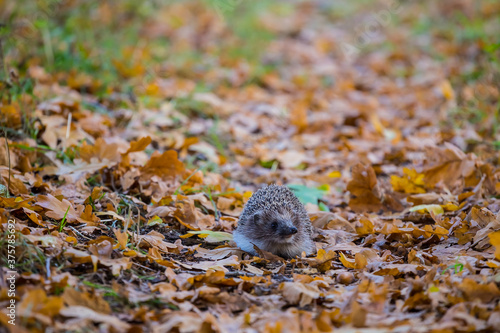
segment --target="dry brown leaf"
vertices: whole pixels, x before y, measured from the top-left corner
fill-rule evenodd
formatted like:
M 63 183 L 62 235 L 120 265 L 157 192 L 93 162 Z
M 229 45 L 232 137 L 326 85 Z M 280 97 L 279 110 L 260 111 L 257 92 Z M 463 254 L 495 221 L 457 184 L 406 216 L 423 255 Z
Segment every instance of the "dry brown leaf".
M 68 200 L 64 199 L 60 200 L 50 194 L 46 195 L 38 195 L 36 205 L 44 208 L 49 211 L 45 215 L 56 220 L 62 220 L 66 214 L 66 222 L 76 222 L 85 223 L 92 222 L 81 218 Z
M 335 213 L 327 212 L 323 212 L 321 211 L 319 212 L 310 213 L 309 216 L 314 227 L 322 229 L 334 229 L 338 230 L 339 229 L 344 230 L 348 232 L 355 232 L 355 228 L 345 219 L 341 216 Z
M 375 173 L 372 167 L 368 166 L 364 166 L 361 164 L 356 164 L 352 170 L 352 179 L 347 185 L 347 190 L 351 193 L 351 197 L 349 201 L 349 205 L 354 211 L 359 212 L 367 211 L 376 212 L 384 208 L 378 196 L 377 181 Z
M 174 178 L 183 175 L 185 171 L 184 164 L 178 160 L 178 156 L 177 152 L 173 150 L 169 150 L 160 155 L 158 152 L 153 153 L 150 159 L 145 166 L 141 168 L 141 179 L 148 179 L 154 175 L 158 176 L 163 179 L 170 178 Z
M 314 300 L 319 298 L 321 294 L 319 290 L 316 286 L 307 285 L 299 282 L 284 282 L 279 287 L 282 292 L 285 299 L 291 304 L 296 304 L 301 307 L 311 304 Z
M 470 175 L 474 170 L 475 164 L 475 160 L 471 155 L 467 155 L 464 153 L 457 147 L 449 143 L 445 143 L 445 148 L 428 148 L 427 155 L 428 160 L 426 169 L 424 170 L 425 180 L 429 187 L 432 187 L 441 182 L 449 188 L 455 186 L 457 181 Z
M 126 331 L 130 328 L 130 324 L 126 323 L 115 317 L 110 315 L 97 312 L 87 307 L 78 305 L 74 305 L 63 309 L 60 312 L 61 315 L 66 317 L 73 318 L 86 319 L 93 322 L 98 323 L 111 325 L 115 329 L 118 331 Z
M 81 306 L 89 308 L 99 313 L 110 314 L 111 310 L 109 304 L 101 297 L 85 292 L 80 292 L 72 288 L 67 287 L 61 296 L 66 306 Z

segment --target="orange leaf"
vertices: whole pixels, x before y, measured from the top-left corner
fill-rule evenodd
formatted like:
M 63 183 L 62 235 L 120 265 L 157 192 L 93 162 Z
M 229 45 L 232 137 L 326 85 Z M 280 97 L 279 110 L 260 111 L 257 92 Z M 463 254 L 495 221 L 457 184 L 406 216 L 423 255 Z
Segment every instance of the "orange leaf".
M 148 137 L 143 137 L 136 141 L 132 141 L 130 144 L 130 147 L 125 154 L 131 153 L 132 152 L 136 152 L 143 151 L 151 142 L 152 141 L 150 136 L 146 136 Z
M 180 175 L 185 172 L 184 164 L 180 161 L 179 161 L 177 152 L 174 150 L 169 150 L 160 155 L 158 152 L 153 153 L 150 159 L 146 164 L 141 170 L 142 173 L 141 178 L 146 179 L 150 179 L 154 175 L 158 176 L 162 178 L 173 177 Z

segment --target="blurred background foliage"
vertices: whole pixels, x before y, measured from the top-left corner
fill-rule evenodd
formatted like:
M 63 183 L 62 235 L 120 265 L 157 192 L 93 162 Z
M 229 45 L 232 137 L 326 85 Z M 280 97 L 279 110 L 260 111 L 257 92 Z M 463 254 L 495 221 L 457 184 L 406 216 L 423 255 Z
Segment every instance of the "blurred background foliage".
M 213 91 L 217 86 L 261 84 L 262 76 L 275 71 L 278 64 L 265 58 L 270 43 L 278 38 L 295 38 L 300 26 L 322 22 L 307 22 L 309 11 L 319 12 L 322 19 L 353 33 L 348 38 L 354 38 L 365 20 L 385 6 L 387 2 L 374 0 L 352 1 L 228 1 L 224 0 L 140 1 L 47 0 L 25 1 L 0 0 L 0 14 L 2 49 L 2 98 L 15 99 L 21 93 L 30 93 L 34 86 L 26 72 L 30 66 L 40 66 L 51 75 L 47 79 L 102 99 L 114 92 L 127 93 L 155 104 L 153 80 L 173 76 L 196 79 L 198 91 Z M 395 58 L 402 52 L 414 52 L 429 55 L 447 64 L 452 87 L 457 93 L 457 105 L 449 114 L 450 124 L 460 127 L 465 123 L 473 123 L 481 133 L 492 135 L 498 131 L 500 122 L 498 89 L 500 74 L 500 17 L 498 0 L 469 1 L 465 0 L 443 1 L 399 1 L 402 11 L 393 17 L 383 33 L 384 37 L 375 39 L 360 49 L 361 55 L 380 51 L 393 53 Z M 241 82 L 232 81 L 219 72 L 236 67 L 245 68 L 250 74 Z M 395 67 L 390 75 L 409 77 L 414 69 L 411 64 L 405 68 Z M 402 41 L 397 36 L 397 31 L 402 28 L 411 30 L 412 38 Z M 341 56 L 340 46 L 331 51 L 333 57 Z M 19 84 L 11 84 L 18 77 L 22 79 Z

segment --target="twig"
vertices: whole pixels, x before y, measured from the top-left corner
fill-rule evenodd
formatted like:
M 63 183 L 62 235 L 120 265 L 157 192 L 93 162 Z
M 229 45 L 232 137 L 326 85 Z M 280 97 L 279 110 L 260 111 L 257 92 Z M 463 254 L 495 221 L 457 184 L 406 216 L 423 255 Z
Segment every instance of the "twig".
M 51 275 L 50 266 L 51 257 L 47 257 L 47 259 L 45 263 L 46 263 L 46 273 L 47 279 L 50 279 Z
M 92 240 L 92 239 L 84 235 L 75 228 L 72 226 L 67 226 L 71 229 L 77 234 L 83 238 L 90 240 Z
M 146 266 L 141 265 L 135 262 L 132 262 L 132 264 L 142 268 L 145 269 L 147 269 L 154 272 L 158 272 L 159 271 L 150 268 Z
M 254 273 L 243 271 L 228 271 L 230 272 L 226 272 L 225 275 L 227 277 L 232 277 L 247 276 L 251 277 L 256 276 L 258 276 Z
M 138 243 L 137 242 L 139 241 L 140 231 L 140 221 L 141 219 L 140 210 L 137 206 L 138 211 L 137 228 L 137 236 L 135 246 L 138 247 Z
M 66 136 L 66 140 L 64 144 L 64 149 L 67 148 L 67 140 L 69 139 L 70 133 L 71 128 L 72 114 L 70 111 L 68 115 L 67 125 Z

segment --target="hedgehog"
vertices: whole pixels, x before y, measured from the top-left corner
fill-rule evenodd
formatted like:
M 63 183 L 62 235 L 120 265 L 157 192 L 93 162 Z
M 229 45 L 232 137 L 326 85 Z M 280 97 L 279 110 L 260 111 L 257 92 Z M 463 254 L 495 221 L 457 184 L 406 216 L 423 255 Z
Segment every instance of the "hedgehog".
M 234 232 L 234 240 L 239 248 L 253 255 L 257 255 L 254 245 L 261 249 L 285 258 L 293 258 L 300 255 L 304 250 L 307 255 L 313 254 L 316 250 L 315 244 L 312 238 L 313 227 L 304 206 L 288 187 L 273 184 L 257 190 L 247 202 L 239 219 L 237 228 Z

